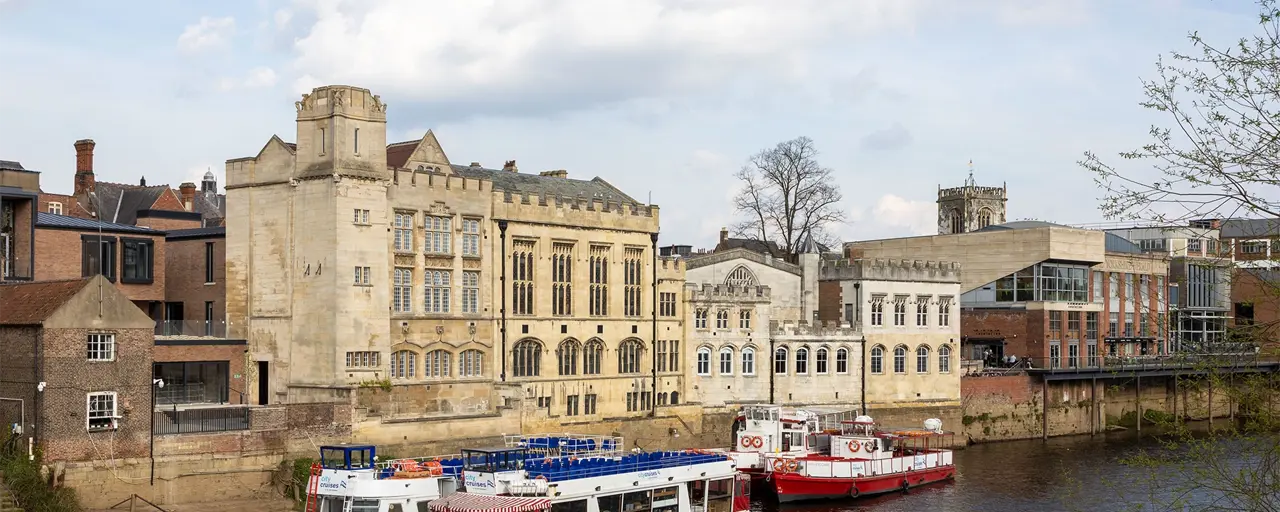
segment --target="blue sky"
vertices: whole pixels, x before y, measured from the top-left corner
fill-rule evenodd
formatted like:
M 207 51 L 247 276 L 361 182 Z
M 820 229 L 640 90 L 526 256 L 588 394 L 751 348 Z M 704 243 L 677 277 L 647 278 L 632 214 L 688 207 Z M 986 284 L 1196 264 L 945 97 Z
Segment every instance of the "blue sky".
M 1152 77 L 1157 55 L 1186 48 L 1189 30 L 1224 43 L 1254 31 L 1257 11 L 1245 0 L 846 0 L 685 0 L 392 0 L 128 1 L 0 0 L 0 157 L 42 172 L 44 190 L 69 193 L 74 169 L 74 139 L 94 138 L 98 179 L 130 183 L 145 175 L 149 183 L 195 181 L 210 167 L 220 179 L 225 159 L 254 155 L 272 134 L 294 140 L 293 101 L 316 84 L 343 83 L 371 88 L 389 104 L 388 140 L 410 140 L 433 128 L 454 163 L 477 161 L 490 167 L 515 158 L 523 172 L 566 168 L 572 178 L 603 177 L 642 201 L 650 198 L 662 207 L 662 243 L 713 244 L 719 228 L 732 220 L 733 174 L 753 152 L 802 134 L 813 138 L 843 190 L 850 222 L 833 230 L 848 240 L 932 233 L 937 187 L 960 184 L 972 158 L 979 185 L 1009 184 L 1009 217 L 1076 223 L 1101 222 L 1092 178 L 1075 164 L 1085 149 L 1108 155 L 1143 143 L 1148 125 L 1164 120 L 1140 109 L 1140 77 Z

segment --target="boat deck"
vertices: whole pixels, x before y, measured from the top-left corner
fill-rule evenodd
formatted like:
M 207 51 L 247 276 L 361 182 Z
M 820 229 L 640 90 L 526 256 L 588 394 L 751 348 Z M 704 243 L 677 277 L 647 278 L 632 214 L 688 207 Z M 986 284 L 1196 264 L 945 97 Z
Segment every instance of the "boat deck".
M 725 461 L 729 460 L 728 454 L 702 452 L 663 451 L 630 454 L 617 458 L 598 457 L 582 458 L 564 457 L 541 459 L 535 459 L 527 461 L 524 468 L 531 478 L 541 477 L 551 481 L 562 481 L 601 476 L 639 472 Z

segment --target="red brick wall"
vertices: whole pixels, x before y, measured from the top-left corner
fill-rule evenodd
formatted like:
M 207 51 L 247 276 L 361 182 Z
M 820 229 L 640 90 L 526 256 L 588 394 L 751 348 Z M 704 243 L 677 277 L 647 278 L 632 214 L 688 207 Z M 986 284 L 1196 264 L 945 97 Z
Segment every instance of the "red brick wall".
M 1031 377 L 1025 374 L 1004 376 L 966 376 L 961 378 L 961 395 L 962 401 L 967 399 L 997 395 L 1008 397 L 1012 403 L 1029 403 L 1032 397 L 1038 394 L 1038 388 L 1034 384 Z
M 841 320 L 843 306 L 841 281 L 820 281 L 818 284 L 818 317 L 820 322 L 837 322 Z M 852 323 L 852 318 L 848 320 Z
M 109 362 L 86 362 L 85 345 L 89 329 L 47 329 L 43 333 L 45 391 L 41 394 L 42 428 L 41 438 L 46 461 L 74 461 L 146 457 L 148 452 L 150 426 L 153 331 L 148 329 L 115 329 L 116 359 Z M 113 391 L 117 393 L 117 411 L 120 416 L 118 430 L 88 433 L 86 426 L 87 393 L 95 391 Z
M 197 228 L 202 227 L 202 220 L 173 219 L 158 217 L 141 217 L 136 220 L 135 224 L 139 226 L 164 231 L 187 229 Z
M 195 239 L 177 239 L 166 242 L 166 280 L 165 301 L 170 302 L 184 302 L 184 313 L 187 320 L 205 321 L 205 301 L 214 302 L 213 320 L 218 323 L 218 332 L 226 332 L 220 329 L 225 321 L 225 302 L 226 294 L 225 271 L 225 238 L 199 238 Z M 214 243 L 214 284 L 206 283 L 206 243 Z
M 35 411 L 36 385 L 39 379 L 36 374 L 35 351 L 38 328 L 26 326 L 0 326 L 0 347 L 3 347 L 4 357 L 0 359 L 0 396 L 24 400 L 26 418 L 28 430 L 35 421 Z M 0 401 L 0 425 L 7 426 L 18 422 L 23 412 L 20 404 L 8 401 Z M 8 429 L 4 431 L 7 436 Z
M 962 337 L 972 337 L 981 339 L 1004 338 L 1006 342 L 1004 354 L 1025 357 L 1036 347 L 1028 347 L 1030 336 L 1029 328 L 1033 322 L 1031 316 L 1034 312 L 1025 310 L 964 308 L 961 313 L 960 325 Z M 1038 333 L 1043 335 L 1043 326 Z
M 153 350 L 153 358 L 155 363 L 166 362 L 205 362 L 228 361 L 229 373 L 229 402 L 239 404 L 242 392 L 246 404 L 249 400 L 249 393 L 247 389 L 247 378 L 244 370 L 246 345 L 161 345 L 157 344 Z
M 1265 341 L 1263 350 L 1270 354 L 1280 353 L 1280 343 L 1274 340 L 1280 339 L 1277 335 L 1280 331 L 1280 272 L 1272 272 L 1250 269 L 1237 269 L 1232 276 L 1231 299 L 1233 305 L 1244 304 L 1251 304 L 1253 308 L 1253 328 L 1257 331 L 1251 333 L 1256 339 Z M 1243 327 L 1245 319 L 1238 317 L 1235 320 L 1236 325 Z
M 180 197 L 170 188 L 162 192 L 153 205 L 149 209 L 157 210 L 180 211 L 187 211 Z
M 83 231 L 36 228 L 36 259 L 35 280 L 73 279 L 82 277 L 82 247 L 81 236 L 87 234 L 96 234 L 96 231 Z M 148 238 L 154 242 L 153 280 L 152 284 L 126 284 L 120 282 L 121 268 L 123 262 L 121 242 L 117 242 L 116 255 L 116 285 L 131 301 L 164 301 L 166 270 L 165 240 L 163 236 L 150 236 L 142 234 L 116 234 L 104 233 L 104 235 L 119 238 Z

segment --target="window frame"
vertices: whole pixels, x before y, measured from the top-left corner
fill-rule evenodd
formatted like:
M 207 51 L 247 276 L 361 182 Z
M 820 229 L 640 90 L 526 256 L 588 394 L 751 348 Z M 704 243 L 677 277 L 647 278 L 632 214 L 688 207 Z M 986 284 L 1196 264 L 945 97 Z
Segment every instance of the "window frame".
M 730 376 L 734 374 L 734 350 L 730 347 L 722 347 L 718 353 L 719 374 L 721 375 Z
M 463 217 L 461 221 L 462 235 L 462 244 L 461 255 L 465 258 L 476 258 L 481 257 L 482 253 L 481 246 L 481 229 L 480 227 L 481 219 L 475 218 Z
M 120 282 L 126 284 L 152 284 L 154 280 L 155 254 L 155 241 L 148 238 L 122 237 L 119 239 L 121 248 L 120 263 Z M 127 253 L 132 248 L 136 253 L 135 258 L 145 259 L 145 262 L 136 262 L 131 266 L 127 260 Z M 140 277 L 136 275 L 139 265 L 146 275 Z M 128 275 L 132 267 L 136 276 L 131 277 Z
M 210 241 L 205 243 L 205 284 L 213 284 L 216 282 L 215 275 L 215 266 L 214 262 L 215 258 L 215 242 Z
M 412 254 L 415 250 L 415 241 L 414 232 L 416 221 L 416 213 L 404 211 L 395 211 L 393 214 L 393 252 L 396 254 Z
M 85 427 L 87 432 L 100 432 L 117 430 L 120 417 L 119 410 L 119 401 L 118 392 L 114 391 L 95 391 L 86 393 L 86 410 Z M 106 416 L 99 415 L 95 417 L 95 411 L 93 406 L 95 397 L 110 397 L 111 401 L 110 415 Z M 101 425 L 95 428 L 94 423 L 95 419 L 105 419 L 109 420 L 106 425 Z
M 94 275 L 102 275 L 110 282 L 116 282 L 119 267 L 117 245 L 119 240 L 115 236 L 91 234 L 81 234 L 81 243 L 82 277 L 90 277 Z M 96 247 L 98 267 L 96 274 L 91 268 L 93 259 L 89 255 L 90 247 Z
M 836 349 L 835 362 L 835 374 L 849 374 L 849 349 L 841 347 Z
M 871 348 L 869 360 L 870 372 L 877 375 L 884 374 L 884 365 L 885 347 L 881 345 L 876 345 Z
M 424 214 L 424 244 L 423 253 L 430 255 L 453 255 L 453 215 L 438 215 Z
M 117 347 L 116 342 L 116 333 L 110 332 L 88 332 L 86 340 L 86 361 L 91 362 L 114 362 L 116 358 Z M 101 348 L 94 350 L 95 339 L 101 340 L 96 343 L 103 347 L 102 340 L 104 336 L 107 342 L 105 344 L 107 357 L 93 357 L 96 352 L 100 353 L 104 352 Z
M 755 375 L 755 354 L 756 350 L 752 347 L 744 347 L 740 352 L 741 374 L 745 376 L 751 376 Z
M 710 347 L 702 346 L 697 350 L 695 362 L 695 373 L 700 376 L 710 376 L 710 363 L 712 351 Z

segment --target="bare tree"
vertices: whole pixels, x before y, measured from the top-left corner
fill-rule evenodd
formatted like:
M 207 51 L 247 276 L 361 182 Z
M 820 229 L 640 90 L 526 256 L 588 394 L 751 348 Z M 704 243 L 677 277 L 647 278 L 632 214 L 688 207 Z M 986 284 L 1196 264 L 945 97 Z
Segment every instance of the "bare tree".
M 1163 59 L 1157 61 L 1158 79 L 1142 81 L 1145 98 L 1142 107 L 1170 115 L 1173 126 L 1152 126 L 1149 131 L 1152 140 L 1140 148 L 1119 154 L 1123 160 L 1150 162 L 1154 169 L 1150 174 L 1105 163 L 1095 154 L 1087 151 L 1080 165 L 1095 174 L 1095 181 L 1104 191 L 1101 208 L 1108 218 L 1120 220 L 1142 220 L 1168 224 L 1196 218 L 1261 215 L 1280 217 L 1280 13 L 1275 0 L 1259 0 L 1261 33 L 1240 39 L 1234 45 L 1215 47 L 1193 32 L 1188 36 L 1196 52 L 1188 53 L 1172 52 L 1170 64 Z
M 741 183 L 742 189 L 734 199 L 735 210 L 743 219 L 732 227 L 736 236 L 765 242 L 773 242 L 789 255 L 794 255 L 798 246 L 811 236 L 815 242 L 831 245 L 837 240 L 828 229 L 831 224 L 843 222 L 846 217 L 839 204 L 843 198 L 832 176 L 832 170 L 821 166 L 816 158 L 818 153 L 812 140 L 804 136 L 778 144 L 755 154 L 735 176 Z

